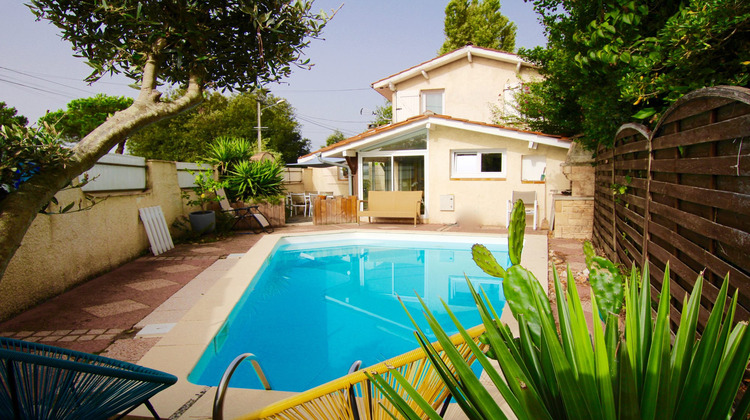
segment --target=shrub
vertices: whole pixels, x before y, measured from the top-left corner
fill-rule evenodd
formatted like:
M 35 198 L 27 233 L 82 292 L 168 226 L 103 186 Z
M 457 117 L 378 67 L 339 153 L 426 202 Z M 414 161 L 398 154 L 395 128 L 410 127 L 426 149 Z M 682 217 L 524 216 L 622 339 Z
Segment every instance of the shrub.
M 239 162 L 232 167 L 227 178 L 228 182 L 228 187 L 233 193 L 236 200 L 247 201 L 251 199 L 274 197 L 283 194 L 283 168 L 278 162 L 270 160 L 263 161 L 245 161 Z

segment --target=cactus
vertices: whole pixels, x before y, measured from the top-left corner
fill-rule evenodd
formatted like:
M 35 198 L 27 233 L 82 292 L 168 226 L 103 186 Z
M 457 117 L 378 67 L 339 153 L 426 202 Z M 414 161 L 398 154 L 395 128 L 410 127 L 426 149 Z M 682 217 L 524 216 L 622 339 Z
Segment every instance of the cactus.
M 521 314 L 528 323 L 529 329 L 534 342 L 539 346 L 541 333 L 541 316 L 551 319 L 552 315 L 548 299 L 540 283 L 531 272 L 519 265 L 514 265 L 507 269 L 507 276 L 503 282 L 503 289 L 506 301 L 514 316 L 517 320 Z M 540 314 L 537 308 L 536 301 L 540 302 L 545 313 Z
M 589 241 L 585 241 L 583 247 L 586 265 L 589 271 L 589 282 L 593 292 L 599 304 L 599 315 L 602 320 L 606 320 L 608 313 L 619 314 L 624 298 L 624 290 L 623 288 L 624 278 L 617 266 L 607 259 L 596 255 L 593 245 Z
M 509 255 L 512 266 L 520 264 L 523 247 L 525 226 L 526 225 L 525 218 L 526 217 L 524 204 L 522 200 L 517 200 L 512 211 L 509 227 L 508 238 Z
M 506 271 L 497 261 L 488 249 L 484 245 L 478 244 L 472 245 L 472 257 L 475 263 L 488 275 L 499 278 L 506 278 Z

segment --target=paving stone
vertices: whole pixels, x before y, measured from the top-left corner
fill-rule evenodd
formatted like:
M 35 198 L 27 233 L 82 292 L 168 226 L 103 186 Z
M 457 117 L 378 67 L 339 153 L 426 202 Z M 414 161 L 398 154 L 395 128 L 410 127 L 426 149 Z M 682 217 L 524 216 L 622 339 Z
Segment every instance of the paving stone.
M 0 336 L 7 337 L 11 337 L 16 333 L 14 332 L 10 332 L 2 331 L 4 332 L 0 332 Z
M 77 341 L 89 341 L 93 340 L 96 336 L 94 335 L 83 335 L 79 337 Z
M 178 285 L 178 283 L 169 280 L 163 279 L 151 279 L 153 280 L 148 280 L 137 282 L 127 284 L 126 286 L 141 291 L 146 291 L 160 288 L 165 287 Z
M 54 332 L 52 331 L 38 331 L 34 333 L 33 336 L 36 336 L 43 337 L 51 335 Z
M 114 334 L 101 334 L 94 339 L 99 340 L 115 340 L 113 339 L 117 336 Z
M 75 341 L 80 337 L 77 335 L 68 335 L 61 337 L 59 340 L 59 342 L 70 342 Z
M 41 337 L 40 341 L 43 342 L 53 342 L 57 341 L 62 337 L 60 336 L 51 336 L 53 335 L 49 336 Z
M 187 271 L 194 270 L 199 267 L 187 264 L 180 264 L 178 265 L 174 265 L 162 267 L 157 268 L 157 270 L 173 274 L 179 273 Z
M 123 329 L 111 328 L 106 331 L 106 333 L 111 334 L 120 334 L 124 331 Z
M 221 248 L 213 247 L 201 247 L 199 248 L 191 249 L 190 252 L 205 254 L 213 253 L 214 255 L 218 255 L 222 253 L 222 249 Z
M 54 335 L 57 335 L 64 336 L 71 333 L 73 331 L 71 330 L 56 330 L 54 333 Z
M 104 334 L 106 331 L 106 329 L 93 329 L 89 330 L 88 334 L 93 335 L 97 335 Z
M 72 331 L 71 334 L 78 335 L 86 334 L 88 331 L 88 329 L 77 329 Z
M 93 315 L 101 318 L 125 313 L 148 308 L 148 306 L 129 299 L 119 301 L 106 304 L 83 308 L 83 310 Z
M 28 337 L 23 339 L 26 341 L 33 342 L 38 342 L 43 337 Z

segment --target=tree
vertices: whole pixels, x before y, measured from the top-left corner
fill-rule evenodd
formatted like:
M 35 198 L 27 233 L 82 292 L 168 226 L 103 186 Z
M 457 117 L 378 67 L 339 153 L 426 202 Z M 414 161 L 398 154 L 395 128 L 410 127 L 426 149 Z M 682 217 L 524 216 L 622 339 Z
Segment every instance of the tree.
M 203 158 L 214 140 L 221 137 L 232 137 L 250 139 L 256 138 L 255 126 L 257 107 L 255 93 L 242 93 L 229 96 L 224 96 L 216 91 L 205 95 L 205 100 L 201 105 L 174 118 L 156 123 L 135 134 L 128 143 L 129 150 L 132 154 L 153 159 L 184 161 L 195 161 Z M 262 125 L 269 128 L 263 130 L 267 148 L 280 154 L 283 162 L 295 162 L 297 157 L 309 153 L 309 140 L 301 138 L 299 123 L 295 120 L 293 108 L 286 101 L 263 111 Z M 277 103 L 280 98 L 265 94 L 264 99 L 267 103 Z
M 392 104 L 387 101 L 384 105 L 376 107 L 375 111 L 373 113 L 375 118 L 371 123 L 377 126 L 391 124 L 393 120 L 392 115 Z
M 336 129 L 331 135 L 327 137 L 326 142 L 326 146 L 329 146 L 339 142 L 340 141 L 344 140 L 346 137 L 340 130 Z
M 538 65 L 545 81 L 529 83 L 517 99 L 522 123 L 535 130 L 564 135 L 582 134 L 580 140 L 584 146 L 595 150 L 599 143 L 610 144 L 618 127 L 628 121 L 649 119 L 653 121 L 680 96 L 697 88 L 722 84 L 747 86 L 750 81 L 750 46 L 746 41 L 750 36 L 750 3 L 736 0 L 693 0 L 682 2 L 663 0 L 607 0 L 599 2 L 580 2 L 565 0 L 535 0 L 534 5 L 545 26 L 548 39 L 547 47 L 519 51 L 520 55 Z
M 328 15 L 310 13 L 312 1 L 285 2 L 269 0 L 257 0 L 251 3 L 238 0 L 208 0 L 197 2 L 139 2 L 127 0 L 94 0 L 82 2 L 77 0 L 31 0 L 30 8 L 38 19 L 48 20 L 61 30 L 63 39 L 70 42 L 76 54 L 84 58 L 94 70 L 86 80 L 93 83 L 106 73 L 122 73 L 137 82 L 141 92 L 130 107 L 115 114 L 76 144 L 62 166 L 39 168 L 39 172 L 0 202 L 0 275 L 2 275 L 39 210 L 53 198 L 54 194 L 76 177 L 92 167 L 98 159 L 114 146 L 145 126 L 188 110 L 202 102 L 205 88 L 246 90 L 265 82 L 279 80 L 291 73 L 291 66 L 309 66 L 309 60 L 303 60 L 300 55 L 311 39 L 319 35 L 328 19 Z M 160 84 L 184 86 L 184 93 L 170 101 L 163 101 L 157 88 Z
M 110 96 L 98 93 L 95 97 L 75 99 L 68 103 L 65 110 L 61 109 L 53 112 L 49 112 L 38 120 L 40 124 L 46 123 L 54 127 L 64 141 L 77 142 L 103 123 L 116 112 L 123 110 L 132 105 L 134 99 L 121 96 Z M 124 141 L 118 145 L 118 153 L 122 153 L 124 148 Z
M 500 0 L 451 0 L 446 7 L 445 12 L 446 13 L 444 31 L 446 38 L 438 54 L 444 54 L 469 44 L 513 53 L 515 47 L 516 25 L 500 13 Z
M 0 102 L 0 126 L 8 126 L 13 125 L 24 126 L 28 123 L 28 119 L 24 116 L 20 115 L 17 115 L 17 110 L 13 107 L 8 107 L 5 102 Z

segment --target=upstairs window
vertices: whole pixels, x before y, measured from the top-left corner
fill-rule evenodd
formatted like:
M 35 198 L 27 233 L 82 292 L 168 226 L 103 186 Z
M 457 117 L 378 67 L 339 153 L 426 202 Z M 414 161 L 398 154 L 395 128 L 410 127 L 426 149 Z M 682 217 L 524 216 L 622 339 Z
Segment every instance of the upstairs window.
M 454 151 L 452 158 L 452 171 L 451 173 L 453 178 L 506 178 L 506 151 L 498 149 L 488 150 L 476 151 L 472 150 L 466 151 Z
M 430 111 L 436 114 L 444 114 L 444 90 L 429 90 L 421 92 L 421 112 Z

